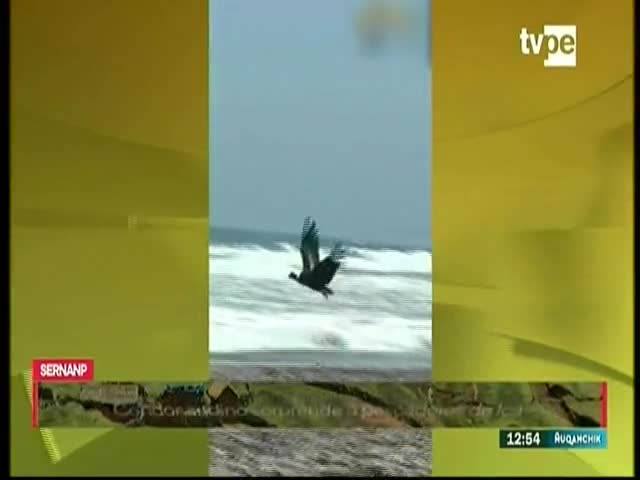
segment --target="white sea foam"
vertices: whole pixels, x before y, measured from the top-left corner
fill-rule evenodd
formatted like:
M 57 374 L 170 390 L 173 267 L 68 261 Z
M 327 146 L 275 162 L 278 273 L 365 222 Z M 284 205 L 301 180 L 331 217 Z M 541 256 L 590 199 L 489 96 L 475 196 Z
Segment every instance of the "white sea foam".
M 257 245 L 211 245 L 209 249 L 210 267 L 210 351 L 222 353 L 268 349 L 318 350 L 330 348 L 344 351 L 395 352 L 414 352 L 418 355 L 431 354 L 431 254 L 427 251 L 351 248 L 343 266 L 330 286 L 336 294 L 327 301 L 319 294 L 288 279 L 288 272 L 300 270 L 300 257 L 296 246 L 281 242 L 271 248 Z M 323 250 L 320 255 L 326 255 L 329 251 Z

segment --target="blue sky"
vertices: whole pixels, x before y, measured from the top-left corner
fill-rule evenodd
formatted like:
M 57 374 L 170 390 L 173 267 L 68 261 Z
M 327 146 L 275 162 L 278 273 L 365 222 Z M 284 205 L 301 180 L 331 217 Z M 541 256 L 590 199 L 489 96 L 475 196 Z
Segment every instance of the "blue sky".
M 313 215 L 326 235 L 359 241 L 431 247 L 431 76 L 424 38 L 429 34 L 425 2 L 410 0 L 403 2 L 415 15 L 422 13 L 424 34 L 389 42 L 381 51 L 371 52 L 365 50 L 354 28 L 354 15 L 364 2 L 352 0 L 212 0 L 210 30 L 211 225 L 297 233 L 305 215 Z

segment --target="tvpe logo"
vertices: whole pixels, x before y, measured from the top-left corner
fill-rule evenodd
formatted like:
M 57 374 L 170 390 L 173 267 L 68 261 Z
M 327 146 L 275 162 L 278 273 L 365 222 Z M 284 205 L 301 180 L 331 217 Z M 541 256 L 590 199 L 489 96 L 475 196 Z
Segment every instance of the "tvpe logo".
M 530 33 L 526 28 L 522 28 L 520 32 L 520 48 L 523 55 L 538 55 L 542 54 L 544 49 L 546 55 L 544 62 L 544 66 L 548 68 L 555 67 L 576 67 L 577 51 L 577 27 L 574 25 L 545 25 L 542 34 Z

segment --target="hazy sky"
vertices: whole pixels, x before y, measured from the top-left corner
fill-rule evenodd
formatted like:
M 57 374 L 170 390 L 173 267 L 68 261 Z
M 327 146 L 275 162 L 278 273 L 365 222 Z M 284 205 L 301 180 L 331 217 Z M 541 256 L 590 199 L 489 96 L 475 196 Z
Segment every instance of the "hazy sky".
M 210 96 L 211 132 L 211 220 L 213 225 L 292 233 L 299 232 L 304 217 L 311 214 L 317 221 L 322 234 L 365 242 L 384 243 L 431 246 L 431 74 L 425 44 L 429 25 L 421 35 L 387 44 L 382 51 L 367 53 L 354 30 L 354 14 L 363 1 L 347 0 L 211 0 Z M 408 0 L 403 3 L 422 15 L 427 25 L 425 2 Z

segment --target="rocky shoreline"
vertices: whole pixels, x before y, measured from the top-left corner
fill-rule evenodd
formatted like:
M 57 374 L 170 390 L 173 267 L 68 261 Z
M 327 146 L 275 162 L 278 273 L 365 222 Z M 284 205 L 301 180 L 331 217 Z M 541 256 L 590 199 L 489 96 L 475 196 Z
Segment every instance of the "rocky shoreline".
M 360 477 L 383 476 L 431 476 L 431 431 L 424 429 L 312 429 L 289 428 L 275 429 L 220 428 L 209 430 L 209 476 L 343 476 Z M 431 379 L 431 371 L 427 369 L 354 369 L 299 366 L 219 365 L 210 363 L 211 377 L 217 381 L 290 383 L 295 382 L 330 382 L 343 383 L 366 382 L 423 382 Z

